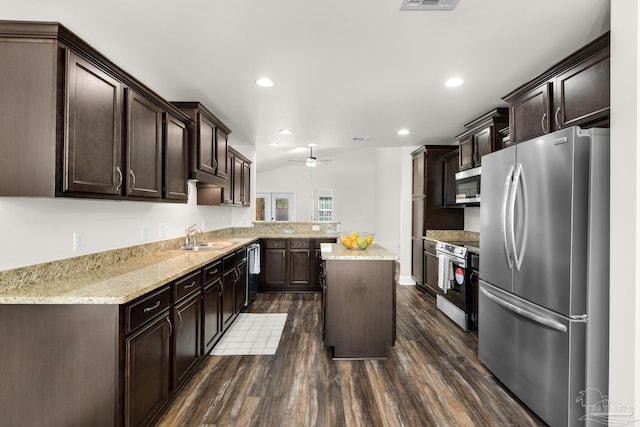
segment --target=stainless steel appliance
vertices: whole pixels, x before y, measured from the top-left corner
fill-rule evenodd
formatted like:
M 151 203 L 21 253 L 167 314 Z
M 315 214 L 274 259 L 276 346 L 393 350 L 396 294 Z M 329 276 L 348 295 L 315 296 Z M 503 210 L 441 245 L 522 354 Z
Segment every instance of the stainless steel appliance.
M 479 313 L 479 358 L 502 383 L 551 426 L 589 425 L 592 420 L 586 410 L 596 403 L 587 401 L 585 396 L 607 396 L 608 392 L 609 218 L 609 132 L 605 129 L 583 129 L 572 127 L 483 156 L 483 189 L 481 209 L 481 243 Z M 586 393 L 595 389 L 600 393 Z
M 436 255 L 438 259 L 438 290 L 436 296 L 436 306 L 465 331 L 475 329 L 475 325 L 472 321 L 472 307 L 474 290 L 470 278 L 470 253 L 464 242 L 456 243 L 437 242 L 436 247 Z
M 258 276 L 260 272 L 260 244 L 256 242 L 247 246 L 247 255 L 248 259 L 247 266 L 247 305 L 256 298 L 258 291 Z
M 482 168 L 480 167 L 473 168 L 455 173 L 456 193 L 456 204 L 475 205 L 480 204 L 481 194 L 481 174 Z

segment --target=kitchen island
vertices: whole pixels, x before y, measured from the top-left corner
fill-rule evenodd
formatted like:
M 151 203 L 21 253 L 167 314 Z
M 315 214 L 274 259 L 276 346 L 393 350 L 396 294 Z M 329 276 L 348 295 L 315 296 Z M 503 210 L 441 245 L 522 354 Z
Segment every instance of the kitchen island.
M 395 275 L 396 263 L 399 257 L 377 244 L 373 244 L 365 250 L 348 250 L 340 244 L 323 244 L 321 250 L 324 271 L 323 294 L 324 339 L 326 346 L 333 347 L 333 359 L 363 359 L 386 358 L 387 346 L 393 346 L 395 342 L 396 326 L 396 302 Z

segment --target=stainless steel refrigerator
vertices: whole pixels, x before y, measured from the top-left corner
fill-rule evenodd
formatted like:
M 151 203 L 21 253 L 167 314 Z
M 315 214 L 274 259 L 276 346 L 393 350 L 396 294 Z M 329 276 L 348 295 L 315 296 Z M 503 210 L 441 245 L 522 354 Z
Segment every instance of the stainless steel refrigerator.
M 479 358 L 503 384 L 550 426 L 599 425 L 607 415 L 598 412 L 598 403 L 606 402 L 608 391 L 609 246 L 609 129 L 585 129 L 571 127 L 483 156 L 482 161 L 479 318 L 478 334 Z

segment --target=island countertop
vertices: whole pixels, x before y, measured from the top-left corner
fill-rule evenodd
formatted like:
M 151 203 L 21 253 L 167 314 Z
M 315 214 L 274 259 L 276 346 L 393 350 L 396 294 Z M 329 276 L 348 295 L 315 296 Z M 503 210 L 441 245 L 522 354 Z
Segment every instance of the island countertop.
M 391 252 L 379 245 L 374 243 L 372 244 L 364 250 L 353 250 L 345 248 L 342 244 L 334 243 L 321 244 L 321 258 L 324 260 L 399 260 L 399 256 Z

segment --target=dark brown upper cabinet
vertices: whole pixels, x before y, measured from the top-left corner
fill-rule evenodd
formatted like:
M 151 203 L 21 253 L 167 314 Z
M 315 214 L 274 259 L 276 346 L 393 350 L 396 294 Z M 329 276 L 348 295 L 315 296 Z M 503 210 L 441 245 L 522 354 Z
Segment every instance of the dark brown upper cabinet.
M 180 122 L 184 129 L 190 130 L 189 118 L 142 83 L 124 71 L 59 23 L 2 21 L 0 27 L 0 89 L 0 139 L 0 196 L 50 197 L 54 196 L 143 200 L 187 200 L 166 195 L 174 192 L 166 188 L 181 187 L 180 193 L 186 194 L 186 169 L 183 177 L 174 166 L 167 177 L 165 161 L 175 165 L 183 160 L 164 158 L 167 117 L 171 116 L 174 124 Z
M 609 31 L 538 76 L 502 98 L 509 103 L 510 115 L 510 143 L 517 143 L 570 126 L 592 127 L 596 126 L 609 127 L 610 93 L 610 62 Z
M 191 137 L 190 148 L 189 176 L 204 184 L 224 185 L 229 173 L 227 160 L 228 152 L 228 136 L 232 131 L 202 104 L 198 102 L 174 102 L 173 104 L 194 121 L 196 130 Z
M 170 114 L 166 114 L 165 123 L 165 156 L 164 195 L 166 199 L 178 201 L 187 201 L 188 197 L 188 161 L 189 139 L 189 131 L 186 123 Z
M 126 149 L 127 156 L 126 187 L 126 195 L 153 198 L 162 198 L 162 152 L 163 138 L 162 134 L 163 120 L 163 113 L 162 109 L 136 92 L 129 90 L 127 107 L 128 115 L 127 127 L 128 135 Z
M 226 161 L 228 173 L 228 178 L 218 185 L 199 182 L 197 184 L 197 205 L 233 206 L 248 207 L 251 203 L 250 187 L 251 173 L 251 161 L 231 147 L 228 147 Z
M 503 148 L 503 136 L 501 132 L 503 129 L 508 128 L 509 122 L 508 115 L 510 111 L 506 108 L 497 108 L 464 125 L 467 130 L 455 137 L 459 142 L 459 170 L 465 170 L 471 168 L 480 166 L 482 157 L 484 155 Z
M 443 174 L 444 178 L 443 187 L 443 204 L 446 206 L 456 206 L 456 188 L 455 175 L 459 170 L 459 150 L 456 150 L 448 154 L 447 154 L 442 157 L 443 165 Z

